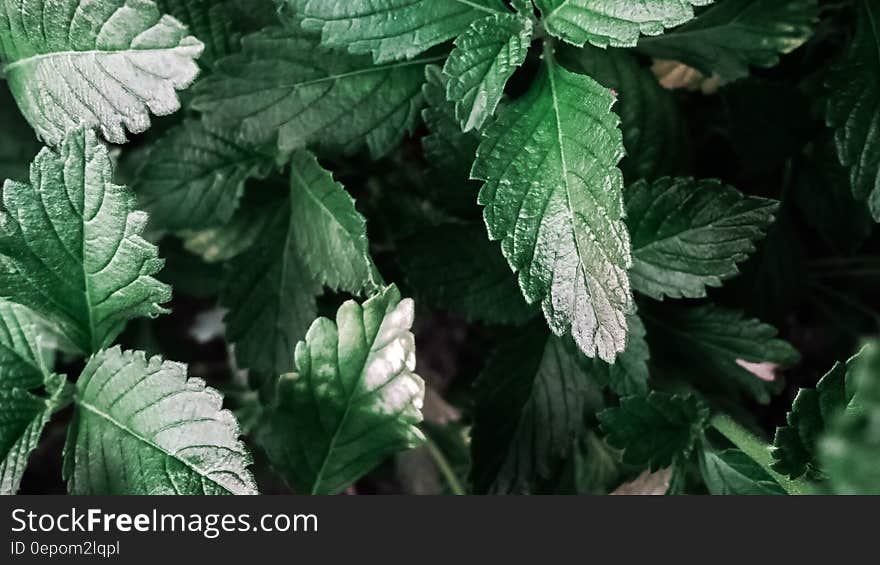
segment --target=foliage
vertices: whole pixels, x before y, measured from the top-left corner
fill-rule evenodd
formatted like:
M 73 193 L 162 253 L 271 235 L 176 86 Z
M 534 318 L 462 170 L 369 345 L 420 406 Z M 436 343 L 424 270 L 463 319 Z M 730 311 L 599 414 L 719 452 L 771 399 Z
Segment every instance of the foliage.
M 257 0 L 243 14 L 238 0 L 17 0 L 0 3 L 2 98 L 0 229 L 0 493 L 46 491 L 32 477 L 36 458 L 53 457 L 71 494 L 210 494 L 386 492 L 399 490 L 416 452 L 429 455 L 439 492 L 494 494 L 647 492 L 741 494 L 880 493 L 880 377 L 875 300 L 880 268 L 872 222 L 880 220 L 880 9 L 870 0 Z M 67 433 L 63 454 L 40 446 Z

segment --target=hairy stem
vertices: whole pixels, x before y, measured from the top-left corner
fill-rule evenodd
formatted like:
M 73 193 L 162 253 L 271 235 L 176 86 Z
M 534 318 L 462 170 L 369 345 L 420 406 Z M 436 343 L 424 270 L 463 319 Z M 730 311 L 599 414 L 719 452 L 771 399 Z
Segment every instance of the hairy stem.
M 773 459 L 771 452 L 771 446 L 741 425 L 728 415 L 719 413 L 713 416 L 708 423 L 744 453 L 758 464 L 790 495 L 800 495 L 811 494 L 815 492 L 813 483 L 803 478 L 792 479 L 775 471 L 772 467 Z

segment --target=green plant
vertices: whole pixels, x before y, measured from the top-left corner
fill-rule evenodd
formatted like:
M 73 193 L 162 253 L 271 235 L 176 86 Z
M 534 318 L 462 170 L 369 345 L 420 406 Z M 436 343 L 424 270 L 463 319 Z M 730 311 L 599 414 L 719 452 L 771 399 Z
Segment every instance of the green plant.
M 45 427 L 67 428 L 62 473 L 70 494 L 235 494 L 285 491 L 330 495 L 354 488 L 417 491 L 412 477 L 435 477 L 427 492 L 785 494 L 879 492 L 880 344 L 870 342 L 815 383 L 818 369 L 851 352 L 878 327 L 870 295 L 878 274 L 871 220 L 880 221 L 880 109 L 880 11 L 871 0 L 356 0 L 8 0 L 0 3 L 0 52 L 5 80 L 0 160 L 4 183 L 0 221 L 0 491 L 16 492 Z M 788 411 L 786 375 L 804 384 Z M 773 443 L 760 438 L 779 423 Z M 415 318 L 421 373 L 416 374 Z

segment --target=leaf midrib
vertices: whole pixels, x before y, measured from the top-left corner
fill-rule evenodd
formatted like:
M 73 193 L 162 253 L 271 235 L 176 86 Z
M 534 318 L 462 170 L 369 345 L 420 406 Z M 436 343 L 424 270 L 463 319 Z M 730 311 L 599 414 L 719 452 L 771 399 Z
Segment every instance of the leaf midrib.
M 83 408 L 108 422 L 137 440 L 182 464 L 189 469 L 195 474 L 210 482 L 227 493 L 232 493 L 227 487 L 217 482 L 208 475 L 203 473 L 187 461 L 168 451 L 149 439 L 138 433 L 112 416 L 78 397 L 76 401 L 77 406 Z
M 18 67 L 25 66 L 42 60 L 63 57 L 93 56 L 110 55 L 124 55 L 132 53 L 161 53 L 185 48 L 188 46 L 179 44 L 171 47 L 148 49 L 137 49 L 131 48 L 119 50 L 94 50 L 78 51 L 72 50 L 44 53 L 23 58 L 9 63 L 2 68 L 7 75 Z

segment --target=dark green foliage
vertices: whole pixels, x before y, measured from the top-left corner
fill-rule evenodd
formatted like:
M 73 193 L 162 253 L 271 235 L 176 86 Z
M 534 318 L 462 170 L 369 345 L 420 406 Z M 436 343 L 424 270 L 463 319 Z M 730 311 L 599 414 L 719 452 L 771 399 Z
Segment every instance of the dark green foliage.
M 878 296 L 880 245 L 872 228 L 880 215 L 880 9 L 870 0 L 12 0 L 0 3 L 0 178 L 0 493 L 199 494 L 407 492 L 497 494 L 778 494 L 879 492 Z M 39 444 L 55 441 L 66 434 L 64 453 Z M 63 466 L 52 480 L 35 473 Z

